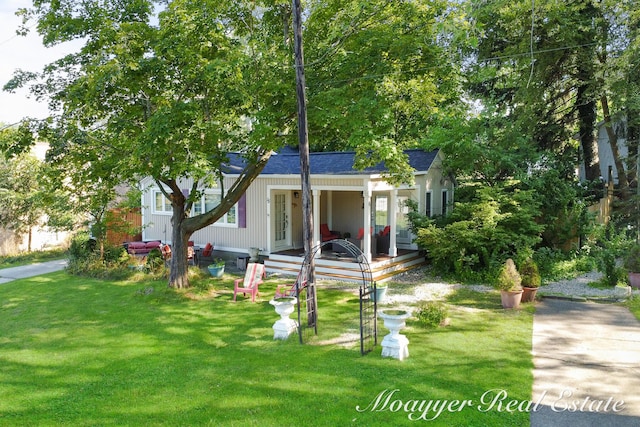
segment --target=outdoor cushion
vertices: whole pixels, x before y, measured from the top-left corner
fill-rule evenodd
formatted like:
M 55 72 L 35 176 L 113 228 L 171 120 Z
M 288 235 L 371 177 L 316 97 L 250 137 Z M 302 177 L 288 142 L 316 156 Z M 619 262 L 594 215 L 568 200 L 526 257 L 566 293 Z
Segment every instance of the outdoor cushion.
M 128 249 L 132 250 L 145 249 L 146 247 L 146 246 L 145 242 L 129 242 L 128 245 Z

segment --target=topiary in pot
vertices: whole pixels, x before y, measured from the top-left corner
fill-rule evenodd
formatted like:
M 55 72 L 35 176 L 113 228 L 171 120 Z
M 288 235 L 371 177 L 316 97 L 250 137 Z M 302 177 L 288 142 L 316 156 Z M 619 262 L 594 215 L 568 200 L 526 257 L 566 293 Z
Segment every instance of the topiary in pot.
M 521 302 L 531 302 L 535 300 L 537 289 L 541 283 L 541 279 L 537 265 L 533 259 L 529 258 L 524 261 L 519 270 L 522 279 L 521 284 L 523 288 L 523 293 Z
M 501 269 L 497 279 L 497 286 L 501 293 L 501 300 L 503 308 L 518 308 L 520 304 L 523 292 L 521 284 L 522 279 L 512 259 L 509 257 Z

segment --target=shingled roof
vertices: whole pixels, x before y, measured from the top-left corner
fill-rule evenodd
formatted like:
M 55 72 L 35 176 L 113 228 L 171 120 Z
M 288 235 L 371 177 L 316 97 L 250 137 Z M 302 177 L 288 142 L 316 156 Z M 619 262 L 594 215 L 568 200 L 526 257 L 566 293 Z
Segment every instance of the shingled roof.
M 353 168 L 355 157 L 355 152 L 316 152 L 310 154 L 310 174 L 315 175 L 367 175 L 385 172 L 386 168 L 383 162 L 361 171 Z M 262 175 L 300 175 L 300 162 L 299 153 L 294 150 L 288 149 L 281 152 L 273 154 L 262 172 Z M 406 150 L 405 152 L 408 156 L 410 166 L 417 171 L 427 171 L 430 167 L 437 155 L 437 150 L 427 152 L 423 150 Z M 240 156 L 231 154 L 230 159 L 228 173 L 238 172 L 243 168 L 244 162 Z

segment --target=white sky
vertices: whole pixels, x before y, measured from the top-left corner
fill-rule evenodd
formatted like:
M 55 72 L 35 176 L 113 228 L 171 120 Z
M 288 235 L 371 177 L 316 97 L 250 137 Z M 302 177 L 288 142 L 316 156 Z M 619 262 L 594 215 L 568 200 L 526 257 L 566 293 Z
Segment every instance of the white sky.
M 48 115 L 47 103 L 39 103 L 30 97 L 27 90 L 21 90 L 13 94 L 2 90 L 3 86 L 10 80 L 15 70 L 20 69 L 27 71 L 40 72 L 43 66 L 72 51 L 73 47 L 69 46 L 49 48 L 45 48 L 42 44 L 41 37 L 32 29 L 27 37 L 17 36 L 16 31 L 21 23 L 21 18 L 14 15 L 15 11 L 22 7 L 31 7 L 31 0 L 0 0 L 0 123 L 13 124 L 25 117 L 43 118 Z

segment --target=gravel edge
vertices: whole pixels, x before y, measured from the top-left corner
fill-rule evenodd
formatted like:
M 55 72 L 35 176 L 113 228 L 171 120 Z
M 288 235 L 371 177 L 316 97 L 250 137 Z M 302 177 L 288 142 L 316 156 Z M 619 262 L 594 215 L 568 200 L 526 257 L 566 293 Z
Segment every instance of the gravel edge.
M 480 292 L 496 291 L 494 287 L 483 285 L 466 285 L 454 283 L 448 283 L 438 278 L 430 277 L 428 273 L 428 268 L 419 268 L 407 272 L 395 277 L 388 289 L 384 300 L 379 304 L 384 305 L 407 304 L 422 301 L 434 301 L 441 300 L 461 287 Z M 582 301 L 587 300 L 607 302 L 623 301 L 635 294 L 640 296 L 640 290 L 629 287 L 619 287 L 608 289 L 597 289 L 588 285 L 602 278 L 602 273 L 596 272 L 591 272 L 572 279 L 562 280 L 544 284 L 538 289 L 538 295 L 544 297 L 577 300 Z

